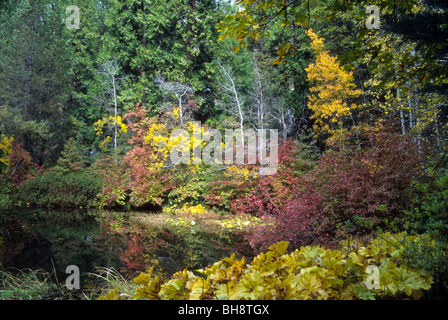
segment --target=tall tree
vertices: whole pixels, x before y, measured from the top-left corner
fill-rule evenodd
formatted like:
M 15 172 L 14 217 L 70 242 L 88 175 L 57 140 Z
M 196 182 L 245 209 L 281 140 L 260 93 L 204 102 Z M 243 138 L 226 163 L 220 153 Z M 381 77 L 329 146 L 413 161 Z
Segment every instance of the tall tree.
M 155 80 L 158 75 L 162 76 L 169 82 L 189 83 L 198 94 L 205 100 L 211 91 L 212 83 L 211 79 L 213 58 L 212 45 L 216 33 L 213 29 L 216 20 L 214 11 L 215 1 L 198 1 L 176 0 L 167 2 L 159 0 L 154 1 L 144 0 L 110 0 L 111 7 L 105 19 L 108 31 L 104 36 L 106 46 L 105 51 L 117 56 L 118 60 L 123 67 L 125 74 L 129 75 L 129 80 L 125 84 L 122 99 L 126 108 L 134 107 L 135 101 L 140 101 L 149 108 L 158 111 L 162 94 L 161 89 L 156 86 Z
M 316 53 L 316 62 L 310 65 L 306 70 L 308 74 L 308 79 L 312 84 L 310 90 L 311 94 L 309 98 L 309 107 L 314 113 L 312 117 L 316 121 L 314 126 L 316 134 L 330 134 L 332 138 L 341 141 L 345 139 L 344 135 L 346 131 L 344 127 L 344 122 L 352 116 L 352 110 L 356 109 L 357 105 L 352 101 L 361 94 L 361 90 L 357 89 L 352 78 L 352 73 L 345 70 L 340 66 L 335 57 L 331 56 L 328 51 L 324 47 L 324 39 L 320 38 L 310 29 L 308 33 L 312 40 L 312 45 Z
M 45 0 L 20 0 L 13 3 L 8 11 L 4 11 L 0 17 L 0 54 L 2 58 L 0 62 L 0 72 L 3 80 L 0 89 L 2 103 L 21 109 L 23 113 L 28 119 L 42 115 L 52 106 L 57 105 L 64 107 L 67 100 L 67 94 L 70 83 L 67 72 L 71 64 L 63 57 L 69 52 L 65 44 L 64 31 L 62 22 L 63 14 L 61 0 L 48 5 Z
M 246 113 L 246 109 L 244 105 L 243 95 L 241 93 L 241 88 L 236 77 L 231 68 L 231 67 L 223 65 L 219 60 L 217 63 L 222 70 L 223 80 L 220 84 L 220 86 L 223 90 L 225 95 L 227 95 L 228 99 L 228 103 L 225 108 L 233 115 L 238 119 L 240 133 L 241 139 L 241 145 L 244 147 L 245 142 L 244 137 L 244 129 L 247 115 Z
M 65 13 L 64 1 L 60 0 L 50 2 L 42 0 L 21 0 L 17 1 L 10 1 L 10 6 L 0 12 L 0 76 L 2 80 L 0 87 L 0 105 L 6 105 L 19 111 L 23 116 L 25 121 L 46 121 L 54 134 L 43 144 L 35 146 L 27 135 L 23 137 L 24 146 L 38 163 L 42 164 L 49 160 L 55 162 L 63 145 L 62 141 L 70 131 L 66 129 L 69 125 L 66 115 L 68 107 L 68 99 L 71 88 L 70 73 L 70 46 L 66 45 L 66 30 L 64 21 Z
M 104 82 L 101 75 L 98 71 L 101 67 L 101 63 L 108 59 L 113 59 L 113 56 L 105 55 L 105 36 L 107 29 L 105 22 L 105 18 L 110 6 L 109 1 L 99 0 L 81 0 L 77 2 L 80 12 L 80 28 L 77 30 L 68 30 L 69 43 L 72 47 L 70 80 L 73 86 L 73 90 L 70 97 L 70 116 L 74 125 L 78 140 L 87 145 L 93 144 L 95 137 L 91 129 L 92 124 L 97 120 L 105 115 L 104 106 Z
M 113 103 L 113 107 L 114 119 L 113 123 L 114 137 L 114 151 L 116 152 L 117 148 L 118 126 L 118 103 L 117 101 L 118 89 L 120 85 L 119 83 L 122 79 L 120 76 L 120 66 L 116 60 L 106 60 L 101 64 L 101 68 L 99 72 L 103 75 L 106 83 L 107 89 L 107 95 L 112 99 Z

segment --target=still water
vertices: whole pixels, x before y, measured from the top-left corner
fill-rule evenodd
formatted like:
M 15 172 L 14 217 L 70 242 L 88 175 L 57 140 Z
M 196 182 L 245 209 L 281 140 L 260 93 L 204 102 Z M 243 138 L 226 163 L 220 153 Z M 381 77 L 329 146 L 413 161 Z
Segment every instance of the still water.
M 108 234 L 108 230 L 98 217 L 98 211 L 65 211 L 33 209 L 27 209 L 10 212 L 0 225 L 0 248 L 1 268 L 7 270 L 22 269 L 43 270 L 54 273 L 61 279 L 67 276 L 65 272 L 67 266 L 72 265 L 78 266 L 82 275 L 91 272 L 95 272 L 96 267 L 112 267 L 118 270 L 120 266 L 120 254 L 123 248 L 123 243 Z

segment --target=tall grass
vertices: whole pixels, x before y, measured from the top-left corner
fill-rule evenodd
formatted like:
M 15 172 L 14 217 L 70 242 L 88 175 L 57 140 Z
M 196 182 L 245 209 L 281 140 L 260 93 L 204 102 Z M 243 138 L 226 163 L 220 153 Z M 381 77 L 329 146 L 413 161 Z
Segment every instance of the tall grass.
M 130 280 L 124 278 L 118 271 L 113 268 L 98 268 L 97 272 L 88 274 L 95 284 L 93 287 L 83 288 L 73 291 L 67 290 L 63 284 L 59 283 L 54 272 L 50 273 L 40 269 L 38 270 L 25 269 L 21 270 L 15 269 L 11 269 L 8 271 L 0 270 L 0 300 L 96 300 L 99 296 L 104 295 L 108 292 L 117 288 L 124 299 L 132 296 L 137 286 Z
M 53 282 L 51 278 L 54 274 L 39 270 L 35 270 L 26 269 L 22 270 L 15 270 L 15 272 L 11 272 L 0 270 L 0 300 L 47 300 L 54 299 L 60 296 L 60 291 L 57 285 Z
M 96 285 L 94 289 L 97 295 L 104 295 L 113 290 L 118 288 L 118 292 L 120 292 L 123 299 L 131 298 L 137 286 L 131 280 L 127 279 L 114 268 L 97 268 L 95 273 L 90 273 L 89 275 L 96 280 Z

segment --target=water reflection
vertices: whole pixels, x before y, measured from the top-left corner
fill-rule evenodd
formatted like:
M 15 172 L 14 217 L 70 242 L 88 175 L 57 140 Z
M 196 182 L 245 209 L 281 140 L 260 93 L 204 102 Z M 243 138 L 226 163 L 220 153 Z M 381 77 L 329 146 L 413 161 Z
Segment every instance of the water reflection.
M 69 211 L 32 209 L 18 210 L 9 214 L 0 227 L 0 244 L 1 264 L 3 269 L 15 268 L 20 269 L 28 268 L 33 270 L 42 269 L 49 272 L 55 272 L 60 279 L 66 277 L 65 268 L 69 265 L 77 265 L 83 274 L 94 272 L 96 267 L 107 267 L 120 268 L 119 251 L 120 253 L 120 242 L 112 243 L 98 216 L 98 212 L 73 210 Z

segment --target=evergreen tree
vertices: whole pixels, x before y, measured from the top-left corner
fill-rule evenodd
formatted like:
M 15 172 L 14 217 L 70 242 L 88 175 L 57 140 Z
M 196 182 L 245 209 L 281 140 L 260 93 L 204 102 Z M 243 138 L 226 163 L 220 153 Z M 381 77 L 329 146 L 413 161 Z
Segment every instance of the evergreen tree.
M 212 45 L 216 33 L 213 29 L 217 19 L 214 12 L 215 1 L 195 1 L 177 0 L 168 2 L 159 0 L 154 1 L 142 0 L 112 0 L 110 9 L 105 17 L 105 21 L 108 31 L 104 36 L 104 53 L 116 57 L 129 77 L 123 88 L 122 97 L 125 108 L 133 107 L 136 101 L 140 101 L 146 106 L 154 111 L 158 111 L 163 97 L 161 89 L 156 86 L 155 79 L 161 76 L 171 82 L 188 83 L 201 98 L 199 103 L 214 101 L 206 96 L 213 92 L 213 84 L 211 79 L 213 58 Z
M 425 0 L 420 4 L 415 6 L 413 10 L 401 11 L 397 11 L 384 15 L 383 20 L 383 28 L 393 33 L 401 35 L 405 40 L 416 44 L 416 49 L 424 54 L 424 59 L 420 60 L 422 65 L 414 71 L 415 78 L 420 78 L 425 84 L 423 91 L 428 92 L 435 92 L 448 95 L 448 81 L 447 77 L 448 71 L 448 2 L 440 0 Z
M 70 46 L 66 45 L 64 16 L 65 12 L 64 0 L 49 2 L 42 0 L 20 0 L 18 1 L 11 1 L 8 8 L 0 12 L 0 77 L 2 81 L 0 88 L 0 105 L 6 105 L 19 111 L 25 121 L 46 121 L 53 134 L 44 144 L 34 145 L 29 137 L 25 136 L 23 142 L 26 149 L 30 151 L 34 159 L 40 164 L 57 160 L 57 155 L 62 146 L 60 141 L 64 139 L 68 133 L 67 127 L 68 123 L 66 115 L 68 108 L 68 99 L 71 88 L 69 73 L 70 67 Z

